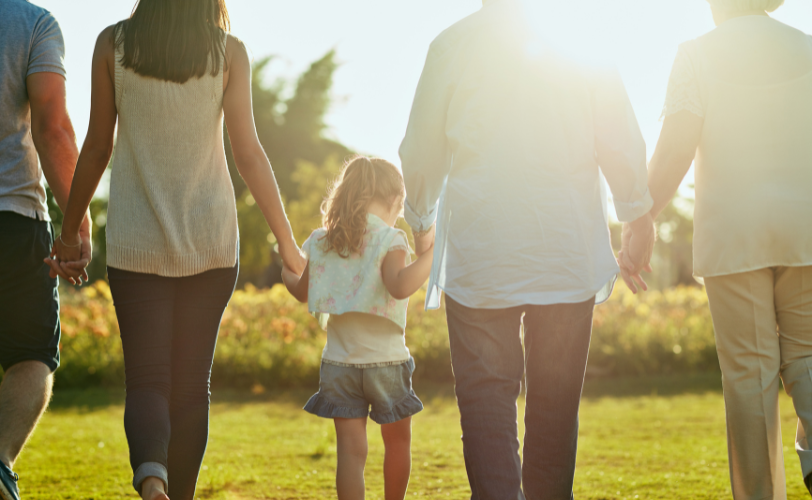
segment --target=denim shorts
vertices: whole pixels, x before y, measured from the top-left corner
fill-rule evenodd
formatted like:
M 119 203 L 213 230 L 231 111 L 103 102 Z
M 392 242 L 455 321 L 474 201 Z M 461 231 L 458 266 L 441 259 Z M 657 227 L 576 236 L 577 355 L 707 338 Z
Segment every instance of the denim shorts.
M 50 267 L 42 261 L 49 256 L 53 242 L 53 229 L 50 222 L 37 220 L 8 211 L 0 211 L 0 311 L 0 366 L 5 370 L 20 362 L 37 361 L 44 363 L 52 371 L 56 370 L 60 362 L 59 346 L 61 329 L 59 318 L 58 279 L 49 276 Z
M 413 391 L 411 382 L 415 359 L 411 358 L 407 361 L 397 365 L 362 367 L 341 366 L 322 361 L 319 392 L 312 396 L 304 408 L 307 412 L 325 418 L 364 418 L 368 416 L 378 424 L 390 424 L 419 413 L 424 406 Z

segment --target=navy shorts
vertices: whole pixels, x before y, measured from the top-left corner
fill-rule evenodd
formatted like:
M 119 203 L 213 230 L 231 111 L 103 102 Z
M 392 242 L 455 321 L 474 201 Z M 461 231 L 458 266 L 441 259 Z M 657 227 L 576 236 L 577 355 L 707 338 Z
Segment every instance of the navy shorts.
M 59 300 L 56 279 L 49 276 L 49 267 L 43 261 L 50 253 L 54 237 L 50 222 L 37 220 L 8 211 L 0 211 L 0 291 L 0 366 L 5 370 L 22 361 L 39 361 L 45 364 L 53 371 L 59 366 L 59 343 L 60 339 Z
M 415 365 L 412 357 L 408 361 L 393 365 L 362 367 L 344 366 L 322 362 L 320 373 L 320 388 L 318 393 L 311 397 L 304 409 L 310 413 L 325 418 L 364 418 L 368 416 L 378 424 L 390 424 L 411 416 L 421 411 L 424 407 L 413 391 L 411 380 Z

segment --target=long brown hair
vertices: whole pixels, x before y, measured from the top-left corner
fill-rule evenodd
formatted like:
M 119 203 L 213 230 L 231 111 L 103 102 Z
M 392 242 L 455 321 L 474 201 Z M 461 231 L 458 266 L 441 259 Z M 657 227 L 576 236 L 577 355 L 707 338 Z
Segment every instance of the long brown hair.
M 115 46 L 123 48 L 122 65 L 141 75 L 179 83 L 183 83 L 194 77 L 198 79 L 210 71 L 212 76 L 219 74 L 221 61 L 225 60 L 225 49 L 222 42 L 223 32 L 229 31 L 230 23 L 225 0 L 138 0 L 129 19 L 120 22 L 116 27 Z
M 323 222 L 326 234 L 323 238 L 326 242 L 326 251 L 334 250 L 342 257 L 348 257 L 354 253 L 360 253 L 363 243 L 367 225 L 367 215 L 369 207 L 373 200 L 377 200 L 388 206 L 398 202 L 402 203 L 405 197 L 405 188 L 402 175 L 395 165 L 383 159 L 358 156 L 349 161 L 330 190 L 327 198 L 322 206 Z

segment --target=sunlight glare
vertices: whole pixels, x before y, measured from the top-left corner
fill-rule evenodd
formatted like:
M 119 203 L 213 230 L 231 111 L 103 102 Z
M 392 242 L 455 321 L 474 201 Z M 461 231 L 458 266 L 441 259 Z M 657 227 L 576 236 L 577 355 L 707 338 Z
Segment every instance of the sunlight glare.
M 629 19 L 623 19 L 616 3 L 597 0 L 549 1 L 522 0 L 531 29 L 541 42 L 558 53 L 570 59 L 581 63 L 595 65 L 613 65 L 617 63 L 618 45 L 622 37 L 619 32 L 625 24 L 628 29 Z

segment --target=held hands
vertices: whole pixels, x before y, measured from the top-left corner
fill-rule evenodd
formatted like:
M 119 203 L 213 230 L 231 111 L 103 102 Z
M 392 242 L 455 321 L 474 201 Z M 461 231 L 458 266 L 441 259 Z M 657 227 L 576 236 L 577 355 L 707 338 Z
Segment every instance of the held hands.
M 647 214 L 633 222 L 624 224 L 622 235 L 622 248 L 617 258 L 621 271 L 622 278 L 633 293 L 638 293 L 638 287 L 645 291 L 649 288 L 639 273 L 643 271 L 652 272 L 650 263 L 656 238 L 656 233 L 651 215 Z
M 297 278 L 302 275 L 307 265 L 307 259 L 302 254 L 294 240 L 285 245 L 280 244 L 279 248 L 279 252 L 283 262 L 283 267 L 295 275 Z
M 418 257 L 428 252 L 433 251 L 435 236 L 435 231 L 436 225 L 432 225 L 426 233 L 414 233 L 415 253 Z
M 51 268 L 49 273 L 52 278 L 61 277 L 76 285 L 81 285 L 89 280 L 86 269 L 92 258 L 92 243 L 90 219 L 87 215 L 81 224 L 78 234 L 70 235 L 64 233 L 55 239 L 50 256 L 43 261 Z
M 301 277 L 286 266 L 288 265 L 283 265 L 281 276 L 283 283 L 289 290 L 295 287 Z

